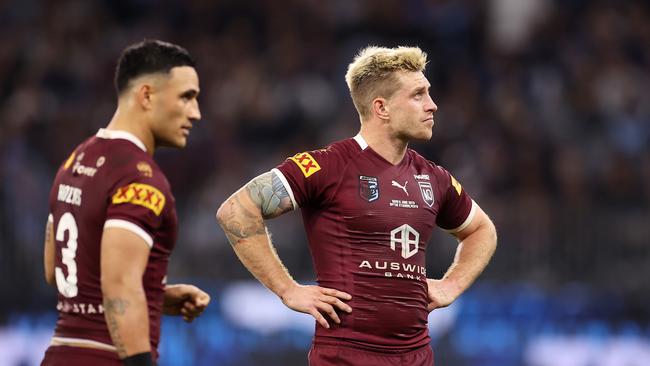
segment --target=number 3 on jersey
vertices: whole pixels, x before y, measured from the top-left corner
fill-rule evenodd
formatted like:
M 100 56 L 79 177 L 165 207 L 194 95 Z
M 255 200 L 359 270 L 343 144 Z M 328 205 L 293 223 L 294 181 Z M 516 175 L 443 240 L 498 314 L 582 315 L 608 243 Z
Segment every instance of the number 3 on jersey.
M 62 215 L 57 226 L 56 233 L 56 242 L 64 242 L 66 230 L 68 233 L 67 247 L 62 247 L 62 262 L 67 268 L 68 275 L 66 278 L 61 267 L 55 267 L 56 284 L 59 292 L 65 297 L 70 298 L 75 297 L 78 293 L 77 280 L 77 265 L 75 261 L 77 247 L 78 231 L 77 225 L 74 217 L 71 213 L 67 212 Z

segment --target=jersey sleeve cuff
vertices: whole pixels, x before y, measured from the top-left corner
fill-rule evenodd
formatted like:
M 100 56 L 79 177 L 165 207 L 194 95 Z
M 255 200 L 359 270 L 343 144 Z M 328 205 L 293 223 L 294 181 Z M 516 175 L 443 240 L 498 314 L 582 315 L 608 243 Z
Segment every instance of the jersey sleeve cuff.
M 104 229 L 109 228 L 119 228 L 124 229 L 130 231 L 135 234 L 142 238 L 150 248 L 153 246 L 153 239 L 150 234 L 143 229 L 139 226 L 129 221 L 121 219 L 108 219 L 104 225 Z
M 54 220 L 53 219 L 53 215 L 50 213 L 48 216 L 47 221 L 48 223 L 53 224 Z
M 463 223 L 461 225 L 454 229 L 442 229 L 445 231 L 452 234 L 457 233 L 461 231 L 466 228 L 470 224 L 474 217 L 476 213 L 476 209 L 477 205 L 475 201 L 473 199 L 472 201 L 472 205 L 469 213 L 467 217 Z
M 279 169 L 275 168 L 271 170 L 271 171 L 277 175 L 280 180 L 287 191 L 291 200 L 292 204 L 294 210 L 298 208 L 299 207 L 296 201 L 292 190 L 288 182 L 283 174 Z

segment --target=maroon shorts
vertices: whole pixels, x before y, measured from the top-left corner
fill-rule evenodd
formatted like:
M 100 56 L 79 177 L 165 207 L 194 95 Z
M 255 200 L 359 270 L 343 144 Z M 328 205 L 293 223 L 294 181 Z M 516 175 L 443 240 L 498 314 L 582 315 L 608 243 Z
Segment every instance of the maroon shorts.
M 87 348 L 63 346 L 50 346 L 47 350 L 40 366 L 85 366 L 89 365 L 96 366 L 123 366 L 122 362 L 115 353 L 102 350 Z
M 312 345 L 308 356 L 309 362 L 309 366 L 434 366 L 433 352 L 430 345 L 402 353 L 384 353 L 348 347 L 349 346 L 322 345 Z

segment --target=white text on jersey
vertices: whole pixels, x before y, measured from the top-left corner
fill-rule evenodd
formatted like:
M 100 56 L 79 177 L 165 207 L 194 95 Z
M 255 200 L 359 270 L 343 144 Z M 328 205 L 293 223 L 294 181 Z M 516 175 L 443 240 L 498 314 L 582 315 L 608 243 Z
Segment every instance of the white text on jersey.
M 81 205 L 82 194 L 82 190 L 79 188 L 63 184 L 59 185 L 57 200 L 63 202 L 79 206 Z
M 59 301 L 57 305 L 57 310 L 63 312 L 69 313 L 88 314 L 104 314 L 104 309 L 102 304 L 81 303 L 72 303 L 65 301 Z
M 82 165 L 78 160 L 73 166 L 72 171 L 74 173 L 84 175 L 91 177 L 93 177 L 97 171 L 97 169 L 95 168 L 90 167 Z
M 384 270 L 384 277 L 392 277 L 413 279 L 421 281 L 426 278 L 426 267 L 414 264 L 402 263 L 398 262 L 378 261 L 372 261 L 364 260 L 359 264 L 358 268 L 363 268 L 379 270 Z M 420 277 L 421 274 L 424 277 Z
M 422 174 L 420 175 L 414 175 L 415 180 L 416 179 L 418 179 L 425 180 L 423 179 L 429 180 L 430 180 L 430 179 L 428 174 Z

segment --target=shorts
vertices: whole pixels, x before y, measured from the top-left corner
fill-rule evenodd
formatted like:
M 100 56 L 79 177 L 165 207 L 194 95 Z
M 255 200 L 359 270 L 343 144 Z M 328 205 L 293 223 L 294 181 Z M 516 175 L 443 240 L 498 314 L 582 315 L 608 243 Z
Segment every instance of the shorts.
M 86 366 L 90 365 L 95 366 L 123 366 L 122 362 L 114 352 L 87 348 L 64 346 L 50 346 L 47 350 L 40 366 Z
M 401 353 L 384 353 L 354 348 L 346 346 L 324 345 L 317 345 L 313 344 L 308 354 L 309 366 L 434 366 L 433 351 L 430 345 Z

